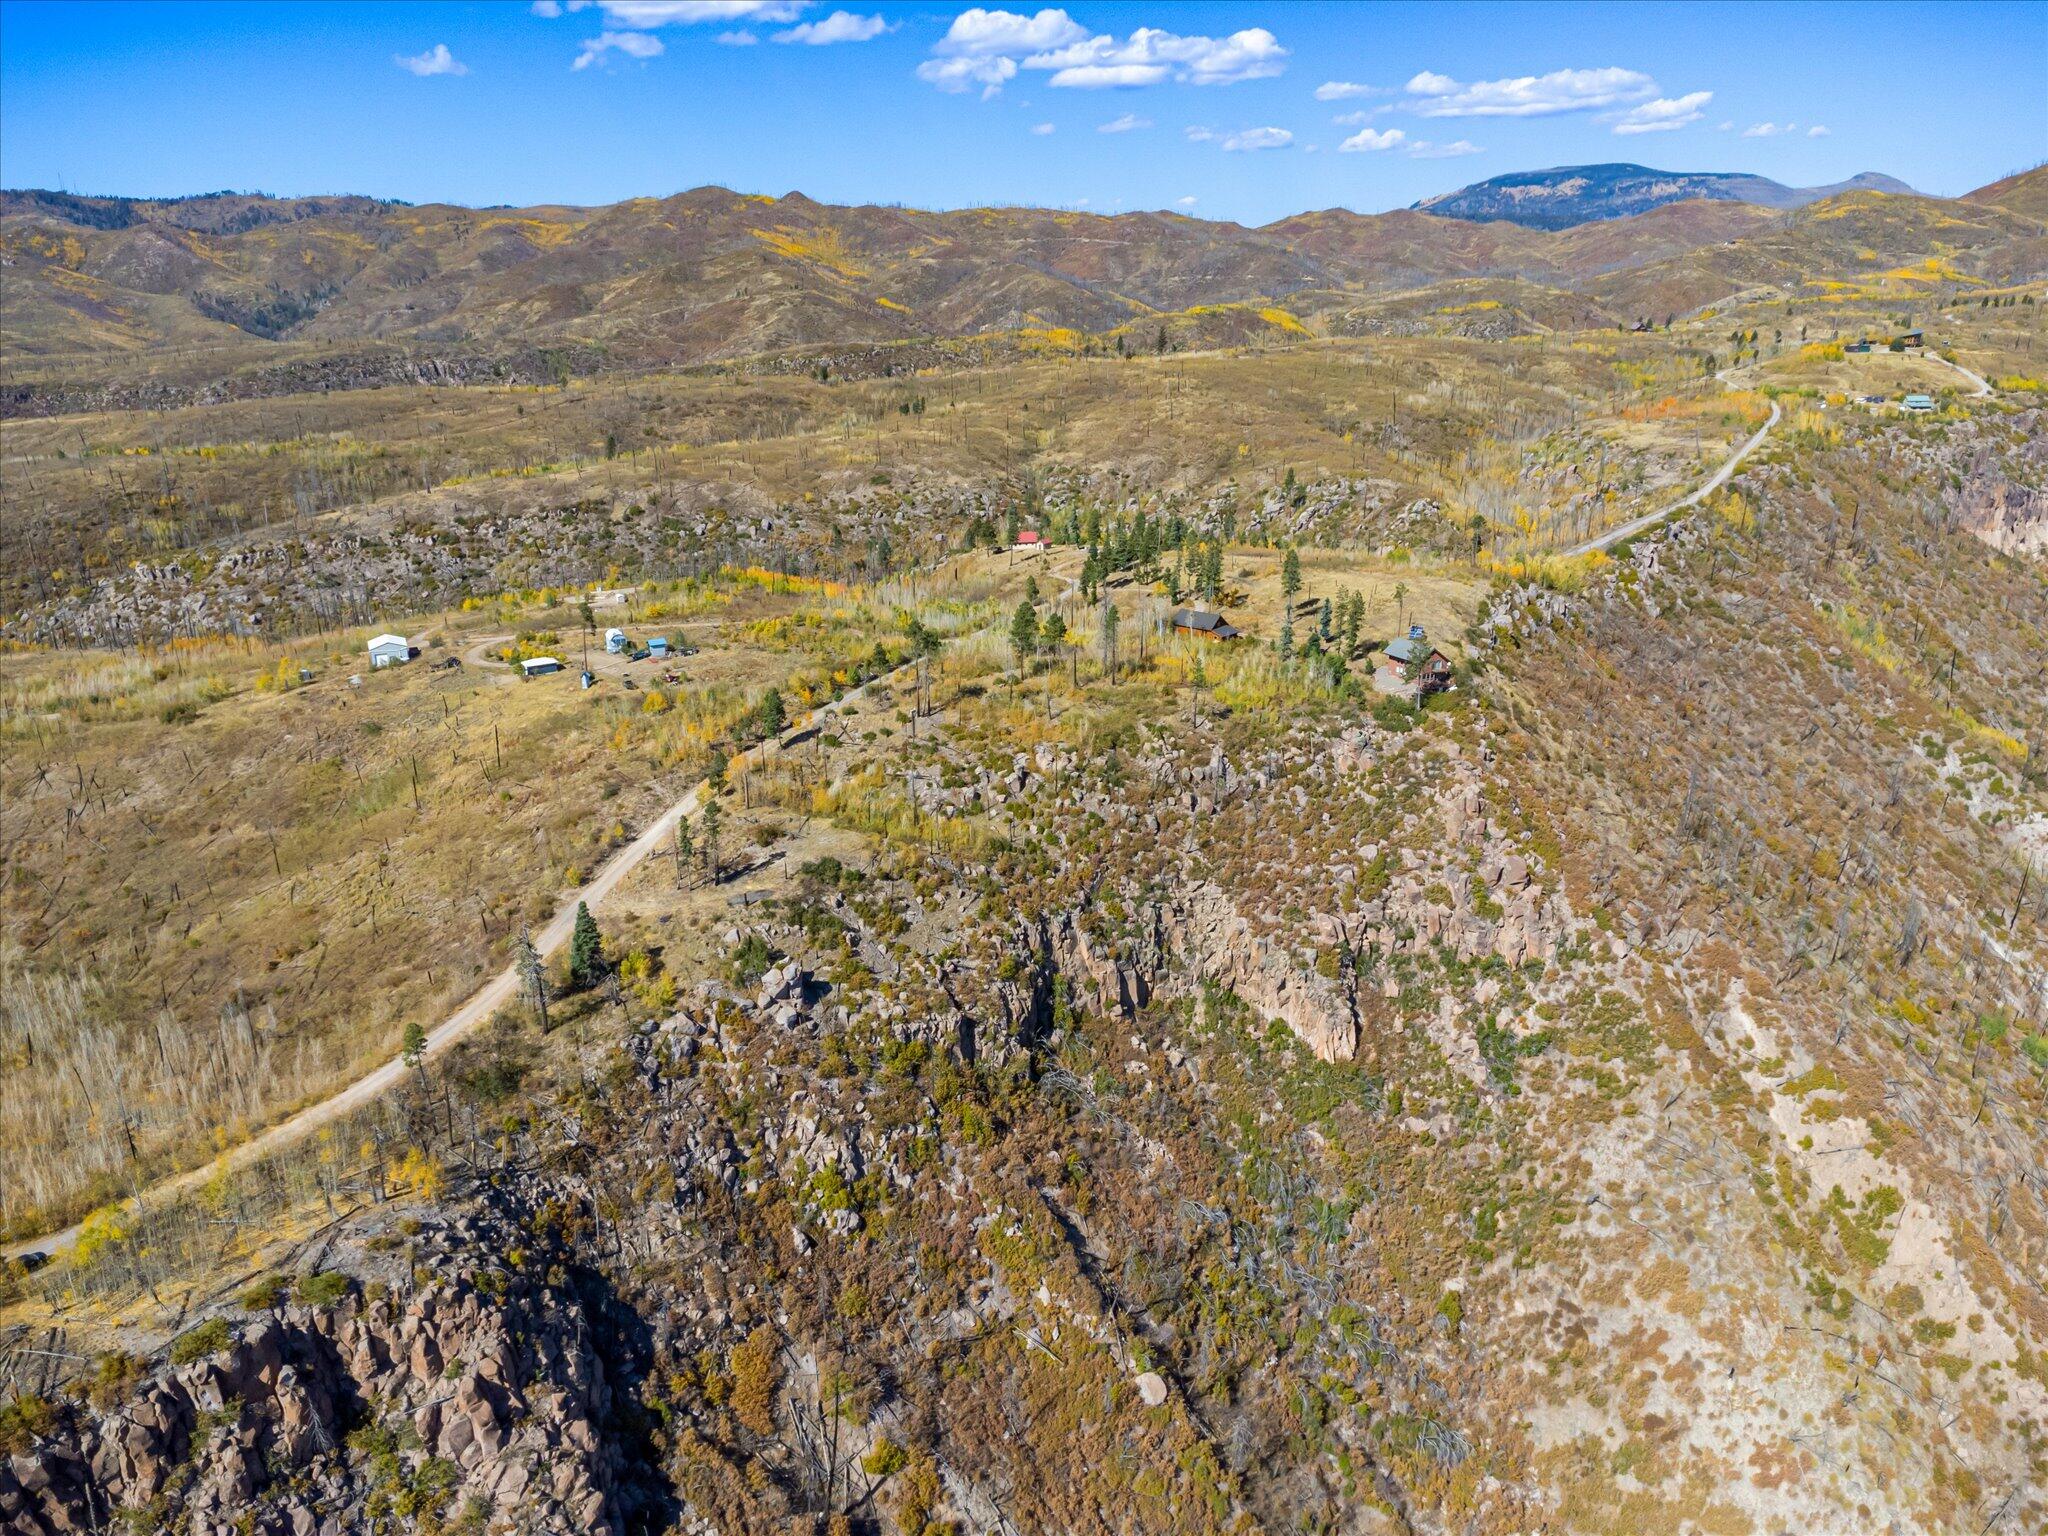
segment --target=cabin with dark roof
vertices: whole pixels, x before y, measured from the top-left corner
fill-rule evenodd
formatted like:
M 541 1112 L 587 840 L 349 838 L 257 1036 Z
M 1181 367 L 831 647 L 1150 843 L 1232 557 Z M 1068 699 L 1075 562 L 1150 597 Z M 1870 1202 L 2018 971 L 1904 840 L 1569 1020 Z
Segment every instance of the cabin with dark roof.
M 1191 609 L 1176 609 L 1171 616 L 1171 625 L 1175 632 L 1189 634 L 1213 641 L 1226 641 L 1238 637 L 1240 631 L 1217 614 Z
M 1411 692 L 1417 698 L 1449 688 L 1452 677 L 1452 663 L 1443 653 L 1429 644 L 1423 626 L 1413 625 L 1406 636 L 1388 642 L 1383 649 L 1383 659 L 1374 670 L 1373 683 L 1380 691 L 1398 694 Z

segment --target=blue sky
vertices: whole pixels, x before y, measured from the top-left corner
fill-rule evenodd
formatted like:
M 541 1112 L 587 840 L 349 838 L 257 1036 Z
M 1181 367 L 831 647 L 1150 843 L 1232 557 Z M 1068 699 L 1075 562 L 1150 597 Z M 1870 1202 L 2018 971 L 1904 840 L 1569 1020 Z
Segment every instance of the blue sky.
M 1012 202 L 1113 211 L 1160 207 L 1254 223 L 1329 205 L 1374 212 L 1504 171 L 1620 159 L 1676 170 L 1747 170 L 1806 185 L 1880 169 L 1935 193 L 1956 194 L 2048 156 L 2048 3 L 1811 5 L 1105 4 L 1003 8 L 745 0 L 543 0 L 539 3 L 109 4 L 0 0 L 0 184 L 155 196 L 233 188 L 287 194 L 355 192 L 421 202 L 590 204 L 714 183 L 749 191 L 935 207 Z

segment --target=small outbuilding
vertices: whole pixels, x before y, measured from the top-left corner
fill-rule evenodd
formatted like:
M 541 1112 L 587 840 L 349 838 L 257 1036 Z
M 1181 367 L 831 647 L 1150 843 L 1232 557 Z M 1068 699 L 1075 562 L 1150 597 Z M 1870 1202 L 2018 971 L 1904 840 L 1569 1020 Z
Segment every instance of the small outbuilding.
M 661 636 L 656 636 L 649 639 L 648 648 L 650 655 L 654 658 L 659 659 L 667 657 L 670 652 L 670 643 L 667 637 Z
M 604 644 L 607 652 L 613 654 L 626 650 L 628 642 L 626 633 L 622 629 L 614 627 L 606 630 L 604 636 Z
M 564 669 L 561 661 L 555 658 L 543 656 L 525 659 L 520 664 L 523 676 L 530 678 L 558 673 Z
M 1191 609 L 1177 609 L 1171 616 L 1170 623 L 1176 633 L 1187 634 L 1213 641 L 1226 641 L 1238 637 L 1240 631 L 1217 614 Z
M 395 634 L 385 633 L 373 637 L 368 643 L 368 652 L 371 668 L 378 669 L 407 662 L 412 654 L 407 637 Z
M 1901 406 L 1905 411 L 1919 413 L 1932 412 L 1936 407 L 1934 400 L 1926 394 L 1915 393 L 1906 395 L 1901 402 Z
M 1034 530 L 1025 529 L 1018 532 L 1016 539 L 1016 548 L 1034 548 L 1039 547 L 1044 543 L 1041 534 Z

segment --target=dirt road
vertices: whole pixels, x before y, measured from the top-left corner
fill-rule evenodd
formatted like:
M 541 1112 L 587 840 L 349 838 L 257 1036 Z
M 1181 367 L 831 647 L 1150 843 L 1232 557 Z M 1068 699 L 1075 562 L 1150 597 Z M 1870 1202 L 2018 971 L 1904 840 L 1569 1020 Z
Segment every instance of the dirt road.
M 238 1169 L 292 1144 L 369 1103 L 398 1084 L 407 1068 L 402 1058 L 392 1058 L 324 1100 L 275 1123 L 210 1163 L 160 1181 L 140 1197 L 158 1201 L 188 1191 L 214 1175 L 223 1166 Z M 548 921 L 531 938 L 544 958 L 568 942 L 579 902 L 596 909 L 646 859 L 670 842 L 678 820 L 696 813 L 703 801 L 703 784 L 693 788 L 615 855 L 584 885 L 565 895 Z M 515 966 L 508 966 L 428 1031 L 425 1055 L 431 1059 L 477 1028 L 518 995 L 520 980 Z M 817 722 L 860 700 L 876 682 L 885 682 L 909 670 L 907 666 L 879 677 L 822 706 L 775 740 L 734 756 L 734 766 L 746 765 Z M 7 1244 L 0 1254 L 11 1259 L 37 1253 L 54 1256 L 74 1245 L 81 1227 L 75 1225 L 56 1234 Z
M 1607 548 L 1652 526 L 1675 513 L 1696 506 L 1708 496 L 1725 485 L 1735 470 L 1765 439 L 1781 418 L 1780 407 L 1775 399 L 1770 402 L 1770 413 L 1766 422 L 1725 460 L 1708 480 L 1686 496 L 1659 509 L 1629 521 L 1565 551 L 1566 556 L 1578 556 Z

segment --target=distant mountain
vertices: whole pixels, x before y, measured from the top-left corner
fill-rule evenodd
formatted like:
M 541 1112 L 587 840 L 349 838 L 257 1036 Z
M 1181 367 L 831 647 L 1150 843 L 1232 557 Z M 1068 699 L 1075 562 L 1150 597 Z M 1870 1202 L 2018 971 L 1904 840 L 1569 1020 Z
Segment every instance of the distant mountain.
M 1533 228 L 1552 230 L 1635 215 L 1669 203 L 1687 200 L 1737 202 L 1777 209 L 1792 209 L 1844 192 L 1864 190 L 1911 195 L 1913 189 L 1894 178 L 1870 171 L 1830 186 L 1793 188 L 1761 176 L 1739 173 L 1668 172 L 1625 163 L 1555 168 L 1502 175 L 1413 204 L 1416 209 L 1441 216 L 1479 222 L 1505 221 Z

